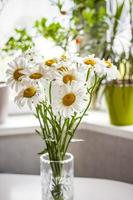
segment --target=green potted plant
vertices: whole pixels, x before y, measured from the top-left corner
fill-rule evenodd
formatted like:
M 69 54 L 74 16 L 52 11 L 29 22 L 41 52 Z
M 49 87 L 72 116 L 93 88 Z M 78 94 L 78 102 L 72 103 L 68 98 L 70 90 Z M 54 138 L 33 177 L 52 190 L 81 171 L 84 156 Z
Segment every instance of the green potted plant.
M 111 123 L 114 125 L 132 125 L 133 123 L 133 51 L 132 53 L 133 47 L 133 15 L 132 17 L 133 8 L 132 1 L 129 1 L 129 8 L 126 14 L 129 14 L 130 17 L 129 22 L 130 22 L 129 27 L 129 33 L 132 33 L 131 34 L 130 45 L 129 43 L 128 48 L 125 52 L 125 47 L 124 42 L 121 46 L 121 53 L 117 54 L 113 48 L 115 43 L 115 39 L 117 36 L 117 34 L 119 23 L 125 7 L 125 2 L 124 0 L 121 4 L 117 5 L 115 15 L 112 15 L 110 19 L 111 19 L 112 23 L 112 34 L 110 38 L 110 44 L 108 43 L 106 47 L 107 48 L 105 54 L 106 59 L 110 59 L 114 62 L 118 69 L 120 75 L 119 80 L 111 82 L 110 83 L 106 85 L 105 91 L 105 95 Z M 129 35 L 130 38 L 130 34 Z

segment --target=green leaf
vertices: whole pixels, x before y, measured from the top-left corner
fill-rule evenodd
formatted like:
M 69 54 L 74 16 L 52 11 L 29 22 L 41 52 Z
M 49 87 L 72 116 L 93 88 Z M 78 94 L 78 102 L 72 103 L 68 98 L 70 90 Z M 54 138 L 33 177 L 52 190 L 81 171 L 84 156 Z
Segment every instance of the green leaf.
M 6 52 L 10 52 L 11 51 L 20 49 L 23 52 L 27 51 L 28 49 L 33 47 L 34 45 L 34 43 L 32 37 L 29 35 L 28 34 L 26 29 L 15 29 L 15 33 L 17 37 L 17 39 L 12 36 L 10 37 L 3 47 L 2 50 Z
M 113 29 L 113 33 L 115 37 L 116 34 L 118 25 L 122 14 L 125 2 L 125 0 L 123 0 L 123 1 L 119 6 L 118 1 L 119 0 L 116 0 L 117 5 L 116 12 L 114 18 L 115 19 Z
M 46 18 L 42 18 L 41 20 L 37 20 L 34 25 L 34 26 L 39 34 L 40 34 L 44 37 L 46 38 L 50 38 L 56 42 L 58 44 L 63 44 L 63 43 L 66 39 L 67 32 L 66 32 L 65 28 L 63 28 L 59 22 L 55 22 L 49 23 L 48 22 Z
M 48 151 L 45 147 L 45 149 L 38 153 L 38 155 L 40 155 L 44 154 L 48 152 Z
M 69 130 L 65 133 L 68 134 L 71 136 L 73 136 L 73 130 Z
M 101 18 L 105 16 L 106 12 L 106 8 L 104 7 L 100 7 L 99 10 L 98 17 Z
M 93 9 L 89 10 L 84 10 L 82 14 L 83 14 L 84 19 L 87 21 L 88 25 L 92 26 L 94 24 L 95 20 L 94 16 L 95 12 L 95 10 Z
M 37 130 L 35 130 L 36 133 L 41 136 L 41 133 Z

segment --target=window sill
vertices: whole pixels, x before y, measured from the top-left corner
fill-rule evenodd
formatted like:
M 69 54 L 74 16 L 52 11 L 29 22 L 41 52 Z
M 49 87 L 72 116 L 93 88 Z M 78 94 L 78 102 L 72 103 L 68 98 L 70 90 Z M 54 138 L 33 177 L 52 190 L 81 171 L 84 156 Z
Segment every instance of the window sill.
M 93 131 L 104 134 L 112 135 L 125 138 L 128 139 L 133 139 L 133 126 L 116 126 L 110 125 L 108 115 L 106 112 L 96 111 L 92 111 L 86 118 L 85 116 L 79 127 L 79 129 L 85 129 L 83 130 Z M 39 128 L 39 124 L 36 118 L 31 114 L 25 114 L 21 115 L 13 115 L 8 117 L 6 122 L 5 123 L 0 125 L 0 136 L 18 135 L 25 134 L 33 134 L 35 133 L 35 129 Z

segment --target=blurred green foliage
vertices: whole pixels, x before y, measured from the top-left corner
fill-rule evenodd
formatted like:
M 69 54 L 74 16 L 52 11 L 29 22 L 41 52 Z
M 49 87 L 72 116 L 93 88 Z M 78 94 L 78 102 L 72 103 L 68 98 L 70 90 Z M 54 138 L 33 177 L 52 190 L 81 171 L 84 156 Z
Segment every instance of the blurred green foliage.
M 66 34 L 63 27 L 62 27 L 60 23 L 56 22 L 48 23 L 48 20 L 45 18 L 40 19 L 42 20 L 38 20 L 36 21 L 34 26 L 38 33 L 42 35 L 42 36 L 46 38 L 50 38 L 52 39 L 59 45 L 65 40 Z
M 64 27 L 62 27 L 60 23 L 56 22 L 48 23 L 48 19 L 44 18 L 39 19 L 41 20 L 36 20 L 34 24 L 34 28 L 36 32 L 36 35 L 41 35 L 45 38 L 52 39 L 57 45 L 61 45 L 64 49 L 66 45 L 67 36 L 67 32 Z M 15 29 L 15 33 L 13 34 L 16 36 L 11 36 L 8 40 L 4 45 L 2 49 L 2 51 L 4 51 L 8 53 L 13 51 L 16 50 L 20 50 L 23 52 L 24 52 L 31 48 L 35 45 L 34 42 L 34 38 L 28 34 L 27 30 L 25 28 L 23 29 L 17 29 L 19 28 Z M 34 37 L 36 37 L 35 35 Z
M 108 26 L 106 20 L 107 15 L 106 10 L 106 0 L 86 0 L 82 1 L 78 0 L 73 0 L 75 4 L 75 6 L 73 10 L 73 17 L 72 19 L 75 25 L 75 27 L 77 31 L 77 36 L 80 34 L 85 36 L 86 38 L 85 44 L 84 45 L 81 50 L 84 52 L 90 53 L 94 53 L 97 55 L 102 56 L 102 53 L 105 45 L 106 39 L 106 32 L 108 28 Z
M 20 51 L 24 52 L 33 47 L 34 45 L 34 43 L 32 37 L 28 34 L 26 29 L 15 29 L 15 37 L 11 36 L 5 44 L 2 49 L 2 50 L 6 52 L 10 52 L 16 50 L 22 50 Z

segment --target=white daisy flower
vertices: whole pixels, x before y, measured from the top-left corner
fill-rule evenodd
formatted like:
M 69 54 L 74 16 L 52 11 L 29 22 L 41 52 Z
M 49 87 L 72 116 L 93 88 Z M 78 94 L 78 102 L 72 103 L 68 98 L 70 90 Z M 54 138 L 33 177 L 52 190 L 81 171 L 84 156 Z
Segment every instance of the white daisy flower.
M 68 52 L 68 53 L 65 54 L 61 56 L 61 57 L 60 61 L 64 61 L 64 63 L 68 63 L 72 65 L 73 64 L 82 64 L 82 60 L 81 57 L 78 56 L 73 53 Z
M 104 66 L 102 62 L 99 58 L 95 59 L 97 60 L 97 62 L 95 66 L 92 70 L 93 71 L 94 70 L 97 75 L 101 78 L 104 74 Z
M 102 61 L 105 67 L 104 68 L 104 75 L 106 76 L 106 80 L 109 81 L 117 79 L 119 75 L 118 71 L 116 66 L 112 64 L 114 63 L 111 62 L 111 60 L 104 60 Z
M 83 58 L 82 59 L 82 63 L 85 67 L 89 68 L 93 68 L 97 63 L 97 59 L 96 59 L 94 54 L 90 55 L 89 55 Z
M 36 66 L 38 67 L 30 68 L 28 70 L 28 68 L 24 71 L 26 76 L 25 75 L 24 81 L 28 82 L 26 81 L 28 81 L 32 84 L 33 83 L 42 83 L 42 84 L 47 80 L 49 80 L 50 76 L 50 74 L 48 70 L 42 66 L 40 65 Z
M 43 62 L 44 66 L 45 66 L 49 68 L 54 67 L 56 66 L 54 65 L 56 65 L 58 61 L 57 58 L 51 58 L 53 59 L 44 60 L 44 64 Z
M 41 99 L 41 92 L 39 88 L 35 85 L 31 84 L 33 85 L 30 84 L 26 86 L 18 93 L 18 94 L 15 98 L 15 104 L 16 102 L 18 106 L 21 107 L 23 107 L 27 102 L 27 106 L 28 105 L 31 110 L 32 108 L 33 103 L 36 106 L 39 102 Z
M 78 113 L 83 111 L 87 104 L 88 98 L 89 98 L 86 91 L 86 87 L 84 87 L 78 84 L 72 83 L 74 84 L 69 85 L 65 84 L 59 89 L 61 90 L 55 91 L 54 90 L 52 105 L 53 111 L 55 115 L 57 115 L 59 114 L 65 118 L 70 117 L 75 113 Z
M 58 68 L 58 72 L 56 73 L 54 78 L 55 78 L 56 81 L 60 84 L 73 84 L 71 83 L 76 82 L 80 83 L 80 84 L 85 82 L 84 78 L 86 77 L 82 76 L 83 75 L 79 72 L 77 72 L 79 71 L 75 68 L 70 69 L 72 68 L 69 69 L 68 67 L 61 66 L 63 67 Z
M 67 59 L 68 58 L 64 55 L 61 56 L 61 57 L 54 59 L 52 59 L 45 61 L 45 65 L 44 67 L 49 70 L 52 76 L 54 80 L 55 79 L 57 78 L 54 77 L 58 77 L 57 79 L 60 79 L 61 78 L 61 74 L 68 71 L 73 68 L 73 65 L 71 61 Z
M 17 91 L 22 87 L 22 79 L 23 79 L 25 75 L 23 71 L 24 70 L 26 66 L 26 62 L 24 57 L 22 56 L 18 56 L 18 57 L 13 60 L 13 61 L 8 64 L 9 65 L 9 69 L 6 72 L 8 77 L 7 82 L 9 85 Z
M 55 66 L 55 69 L 58 71 L 66 71 L 67 68 L 69 70 L 75 68 L 76 69 L 77 68 L 76 63 L 72 62 L 74 61 L 68 57 L 64 55 L 60 58 L 59 58 L 58 62 Z
M 68 57 L 68 56 L 64 54 L 64 55 L 61 56 L 57 58 L 53 58 L 51 59 L 45 60 L 43 64 L 45 65 L 43 66 L 52 70 L 58 70 L 59 68 L 59 71 L 62 66 L 64 67 L 68 67 L 69 66 L 70 67 L 72 63 Z
M 94 56 L 96 55 L 93 54 L 91 55 L 90 55 L 86 57 L 80 59 L 80 58 L 78 59 L 79 63 L 78 68 L 80 71 L 85 70 L 87 74 L 88 70 L 89 68 L 90 70 L 90 75 L 91 77 L 94 76 L 94 71 L 98 76 L 102 77 L 104 70 L 104 66 L 100 59 Z

